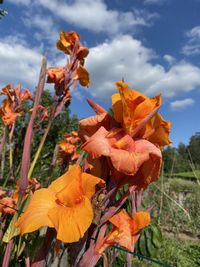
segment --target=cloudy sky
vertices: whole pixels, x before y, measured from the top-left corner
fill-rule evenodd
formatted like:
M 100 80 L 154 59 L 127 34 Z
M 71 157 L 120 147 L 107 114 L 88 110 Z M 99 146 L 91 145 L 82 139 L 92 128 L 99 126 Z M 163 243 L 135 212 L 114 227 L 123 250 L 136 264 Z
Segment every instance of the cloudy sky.
M 73 113 L 78 113 L 80 118 L 93 114 L 87 105 L 85 98 L 89 97 L 99 102 L 107 109 L 111 104 L 110 99 L 111 94 L 116 92 L 115 82 L 123 77 L 129 86 L 151 96 L 162 93 L 163 97 L 163 105 L 160 111 L 166 119 L 172 121 L 173 125 L 171 132 L 171 138 L 175 147 L 180 142 L 188 143 L 190 136 L 200 130 L 200 16 L 200 0 L 101 0 L 4 0 L 4 4 L 0 8 L 5 9 L 9 14 L 0 21 L 0 86 L 2 87 L 9 83 L 16 85 L 21 82 L 22 86 L 34 90 L 37 81 L 42 54 L 48 54 L 48 66 L 63 66 L 66 60 L 61 52 L 56 50 L 55 45 L 61 30 L 68 31 L 78 31 L 81 37 L 82 43 L 90 48 L 90 53 L 87 59 L 86 66 L 90 73 L 91 79 L 91 85 L 87 90 L 80 89 L 74 93 L 71 109 Z

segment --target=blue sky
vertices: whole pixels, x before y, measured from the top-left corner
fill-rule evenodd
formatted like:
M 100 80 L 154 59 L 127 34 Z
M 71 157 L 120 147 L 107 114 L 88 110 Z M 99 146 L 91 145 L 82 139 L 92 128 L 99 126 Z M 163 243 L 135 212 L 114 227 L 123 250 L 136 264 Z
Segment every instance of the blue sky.
M 151 96 L 162 93 L 163 97 L 163 105 L 160 111 L 166 120 L 172 121 L 171 138 L 175 147 L 180 142 L 187 144 L 191 135 L 200 130 L 200 42 L 200 0 L 101 0 L 4 0 L 4 4 L 0 7 L 8 11 L 8 15 L 0 21 L 0 86 L 2 87 L 9 83 L 16 85 L 20 82 L 23 87 L 27 87 L 33 91 L 37 82 L 42 53 L 47 53 L 49 66 L 64 66 L 66 59 L 61 52 L 57 51 L 55 46 L 60 30 L 69 31 L 78 31 L 81 37 L 82 43 L 90 48 L 90 53 L 86 62 L 86 66 L 90 73 L 91 85 L 88 89 L 79 89 L 73 93 L 73 99 L 71 107 L 72 113 L 77 113 L 80 118 L 93 115 L 85 100 L 86 96 L 92 98 L 107 108 L 111 106 L 110 95 L 116 91 L 115 82 L 123 77 L 129 86 Z

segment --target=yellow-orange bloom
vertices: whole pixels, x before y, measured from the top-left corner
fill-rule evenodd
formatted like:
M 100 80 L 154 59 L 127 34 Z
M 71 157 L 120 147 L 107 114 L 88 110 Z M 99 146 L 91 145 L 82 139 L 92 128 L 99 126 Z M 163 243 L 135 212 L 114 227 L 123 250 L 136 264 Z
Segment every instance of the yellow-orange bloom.
M 13 124 L 19 115 L 20 117 L 21 115 L 22 114 L 18 111 L 22 108 L 21 107 L 22 102 L 28 100 L 32 98 L 32 96 L 29 90 L 27 89 L 26 89 L 23 91 L 21 91 L 21 87 L 19 84 L 15 90 L 9 83 L 8 85 L 1 90 L 0 95 L 5 95 L 8 97 L 2 103 L 2 105 L 0 109 L 0 116 L 1 116 L 4 123 L 4 124 L 9 126 Z
M 88 48 L 80 46 L 80 38 L 77 32 L 60 32 L 60 38 L 58 42 L 57 43 L 57 48 L 67 54 L 71 54 L 75 52 L 76 55 L 79 60 L 83 60 L 87 56 L 89 52 Z
M 80 64 L 78 69 L 75 71 L 74 78 L 75 80 L 79 80 L 79 83 L 83 86 L 89 86 L 90 82 L 89 78 L 89 74 L 87 70 Z
M 142 211 L 137 212 L 132 216 L 128 214 L 125 210 L 122 210 L 111 218 L 109 221 L 112 223 L 113 227 L 111 230 L 104 239 L 99 242 L 96 247 L 96 252 L 100 254 L 108 247 L 113 245 L 118 244 L 127 249 L 128 250 L 132 251 L 133 250 L 133 246 L 137 241 L 139 232 L 144 228 L 150 224 L 150 215 L 148 212 Z
M 18 227 L 21 234 L 29 233 L 38 229 L 41 227 L 46 226 L 55 228 L 57 232 L 57 239 L 58 239 L 64 242 L 77 242 L 82 237 L 89 227 L 93 218 L 93 209 L 90 200 L 95 192 L 95 185 L 104 186 L 104 181 L 99 178 L 86 173 L 82 173 L 79 165 L 73 165 L 68 172 L 63 175 L 53 182 L 51 184 L 48 188 L 38 190 L 34 193 L 28 206 L 24 214 L 20 217 L 16 223 L 16 227 Z
M 47 83 L 58 83 L 64 80 L 65 77 L 64 72 L 64 68 L 48 68 L 47 73 L 48 77 L 47 75 Z
M 15 121 L 17 118 L 18 117 L 22 115 L 18 112 L 14 112 L 12 107 L 12 103 L 11 103 L 10 99 L 5 99 L 2 103 L 2 105 L 0 109 L 0 116 L 2 116 L 3 123 L 6 125 L 12 125 Z
M 159 113 L 156 113 L 161 104 L 162 99 L 160 95 L 153 98 L 149 98 L 142 94 L 128 87 L 128 85 L 122 81 L 118 81 L 116 84 L 120 94 L 114 94 L 112 97 L 112 102 L 113 106 L 114 116 L 117 121 L 121 123 L 126 132 L 132 136 L 139 138 L 144 138 L 159 146 L 161 149 L 165 145 L 169 145 L 171 142 L 168 136 L 169 134 L 171 123 L 163 120 L 163 119 Z M 137 132 L 135 132 L 136 129 L 149 115 L 150 117 L 149 121 Z

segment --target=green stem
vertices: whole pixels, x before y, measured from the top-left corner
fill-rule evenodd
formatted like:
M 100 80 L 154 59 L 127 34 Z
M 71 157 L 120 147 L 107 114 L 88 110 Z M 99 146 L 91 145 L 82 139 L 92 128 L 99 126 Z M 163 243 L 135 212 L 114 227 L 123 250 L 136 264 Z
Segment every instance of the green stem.
M 13 136 L 15 127 L 15 123 L 13 123 L 10 130 L 9 135 L 9 157 L 10 173 L 10 178 L 11 178 L 10 180 L 14 179 L 13 166 L 13 155 L 12 140 Z
M 32 175 L 33 171 L 39 157 L 44 144 L 47 136 L 51 127 L 53 120 L 53 116 L 51 116 L 48 123 L 47 128 L 46 128 L 43 136 L 41 140 L 36 153 L 30 167 L 28 174 L 28 179 L 30 179 Z
M 0 180 L 3 180 L 4 174 L 5 160 L 5 145 L 2 149 L 2 153 L 1 164 L 1 169 Z
M 12 177 L 13 163 L 13 155 L 12 142 L 9 137 L 9 159 L 10 173 Z

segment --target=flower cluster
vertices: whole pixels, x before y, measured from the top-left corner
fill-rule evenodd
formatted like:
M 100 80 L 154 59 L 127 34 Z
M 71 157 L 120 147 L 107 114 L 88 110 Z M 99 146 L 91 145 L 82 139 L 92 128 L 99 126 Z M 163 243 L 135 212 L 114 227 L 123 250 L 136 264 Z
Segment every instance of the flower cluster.
M 79 137 L 77 132 L 73 131 L 70 133 L 66 133 L 64 136 L 64 140 L 62 140 L 59 144 L 59 157 L 58 155 L 60 162 L 61 160 L 61 164 L 63 164 L 66 162 L 77 160 L 79 157 L 78 151 L 77 151 L 79 143 L 80 143 L 80 137 Z
M 95 159 L 95 166 L 99 166 L 96 170 L 93 168 L 92 172 L 97 173 L 103 169 L 105 174 L 105 168 L 108 172 L 103 176 L 108 177 L 110 175 L 114 183 L 120 187 L 125 184 L 133 185 L 137 186 L 137 190 L 145 189 L 148 185 L 159 177 L 160 169 L 162 161 L 161 148 L 171 143 L 168 136 L 171 123 L 163 120 L 161 116 L 157 111 L 161 104 L 161 95 L 154 98 L 149 98 L 138 92 L 129 88 L 130 87 L 122 81 L 116 83 L 119 93 L 112 96 L 113 109 L 114 117 L 97 104 L 90 100 L 89 103 L 98 115 L 87 118 L 80 121 L 81 135 L 85 141 L 81 148 L 91 155 L 90 163 L 93 164 Z M 107 160 L 102 160 L 104 156 Z
M 4 124 L 9 126 L 14 124 L 14 123 L 17 118 L 17 117 L 21 116 L 21 110 L 23 102 L 32 98 L 32 96 L 29 90 L 27 89 L 25 89 L 22 93 L 21 88 L 20 84 L 16 89 L 15 89 L 9 84 L 4 88 L 3 88 L 0 94 L 1 95 L 6 95 L 7 99 L 3 100 L 0 110 L 0 116 L 1 116 L 4 123 Z
M 5 190 L 0 190 L 0 213 L 16 213 L 7 231 L 7 236 L 12 238 L 18 234 L 25 235 L 23 240 L 28 240 L 25 234 L 33 232 L 43 227 L 48 227 L 44 243 L 46 250 L 41 252 L 43 258 L 47 257 L 46 252 L 51 245 L 54 234 L 49 241 L 48 233 L 56 233 L 56 239 L 60 242 L 69 243 L 67 247 L 72 266 L 93 267 L 104 253 L 107 248 L 117 244 L 132 252 L 143 228 L 150 226 L 151 221 L 150 212 L 141 210 L 140 206 L 141 194 L 150 184 L 159 178 L 162 161 L 162 150 L 165 145 L 171 145 L 169 135 L 171 123 L 164 120 L 158 111 L 162 102 L 161 95 L 150 98 L 139 92 L 130 88 L 124 81 L 118 81 L 116 85 L 118 92 L 112 95 L 112 108 L 109 112 L 92 100 L 87 101 L 96 114 L 93 116 L 79 120 L 79 132 L 66 133 L 63 140 L 56 144 L 53 157 L 45 183 L 50 186 L 43 188 L 36 179 L 31 179 L 33 171 L 54 119 L 61 112 L 63 107 L 69 105 L 71 97 L 70 88 L 76 85 L 89 86 L 89 74 L 84 66 L 85 59 L 90 51 L 81 44 L 79 35 L 75 32 L 61 32 L 56 47 L 67 55 L 67 63 L 65 67 L 53 68 L 46 69 L 46 64 L 43 65 L 33 106 L 25 137 L 20 176 L 15 192 L 7 196 Z M 3 102 L 0 110 L 0 114 L 5 125 L 5 132 L 0 146 L 1 150 L 6 143 L 7 126 L 12 126 L 9 137 L 10 169 L 9 175 L 13 175 L 12 139 L 16 118 L 22 115 L 22 102 L 33 98 L 27 89 L 22 93 L 20 85 L 15 89 L 8 85 L 0 92 L 8 97 Z M 46 78 L 47 73 L 47 83 L 53 83 L 55 88 L 54 100 L 51 107 L 45 108 L 39 104 L 40 99 Z M 35 155 L 32 160 L 31 142 L 37 125 L 42 128 L 44 119 L 48 120 L 47 125 Z M 49 183 L 54 176 L 54 166 L 57 179 Z M 130 204 L 126 210 L 126 203 Z M 51 112 L 48 117 L 47 110 Z M 41 258 L 40 252 L 38 258 Z
M 57 43 L 57 48 L 69 56 L 69 60 L 65 67 L 49 68 L 47 71 L 48 78 L 47 79 L 47 83 L 54 83 L 56 95 L 65 100 L 65 104 L 69 102 L 71 97 L 69 89 L 74 83 L 74 81 L 79 81 L 80 85 L 85 86 L 89 86 L 90 81 L 89 80 L 89 74 L 84 67 L 84 62 L 89 52 L 89 49 L 81 45 L 79 35 L 75 32 L 60 32 L 60 38 Z

